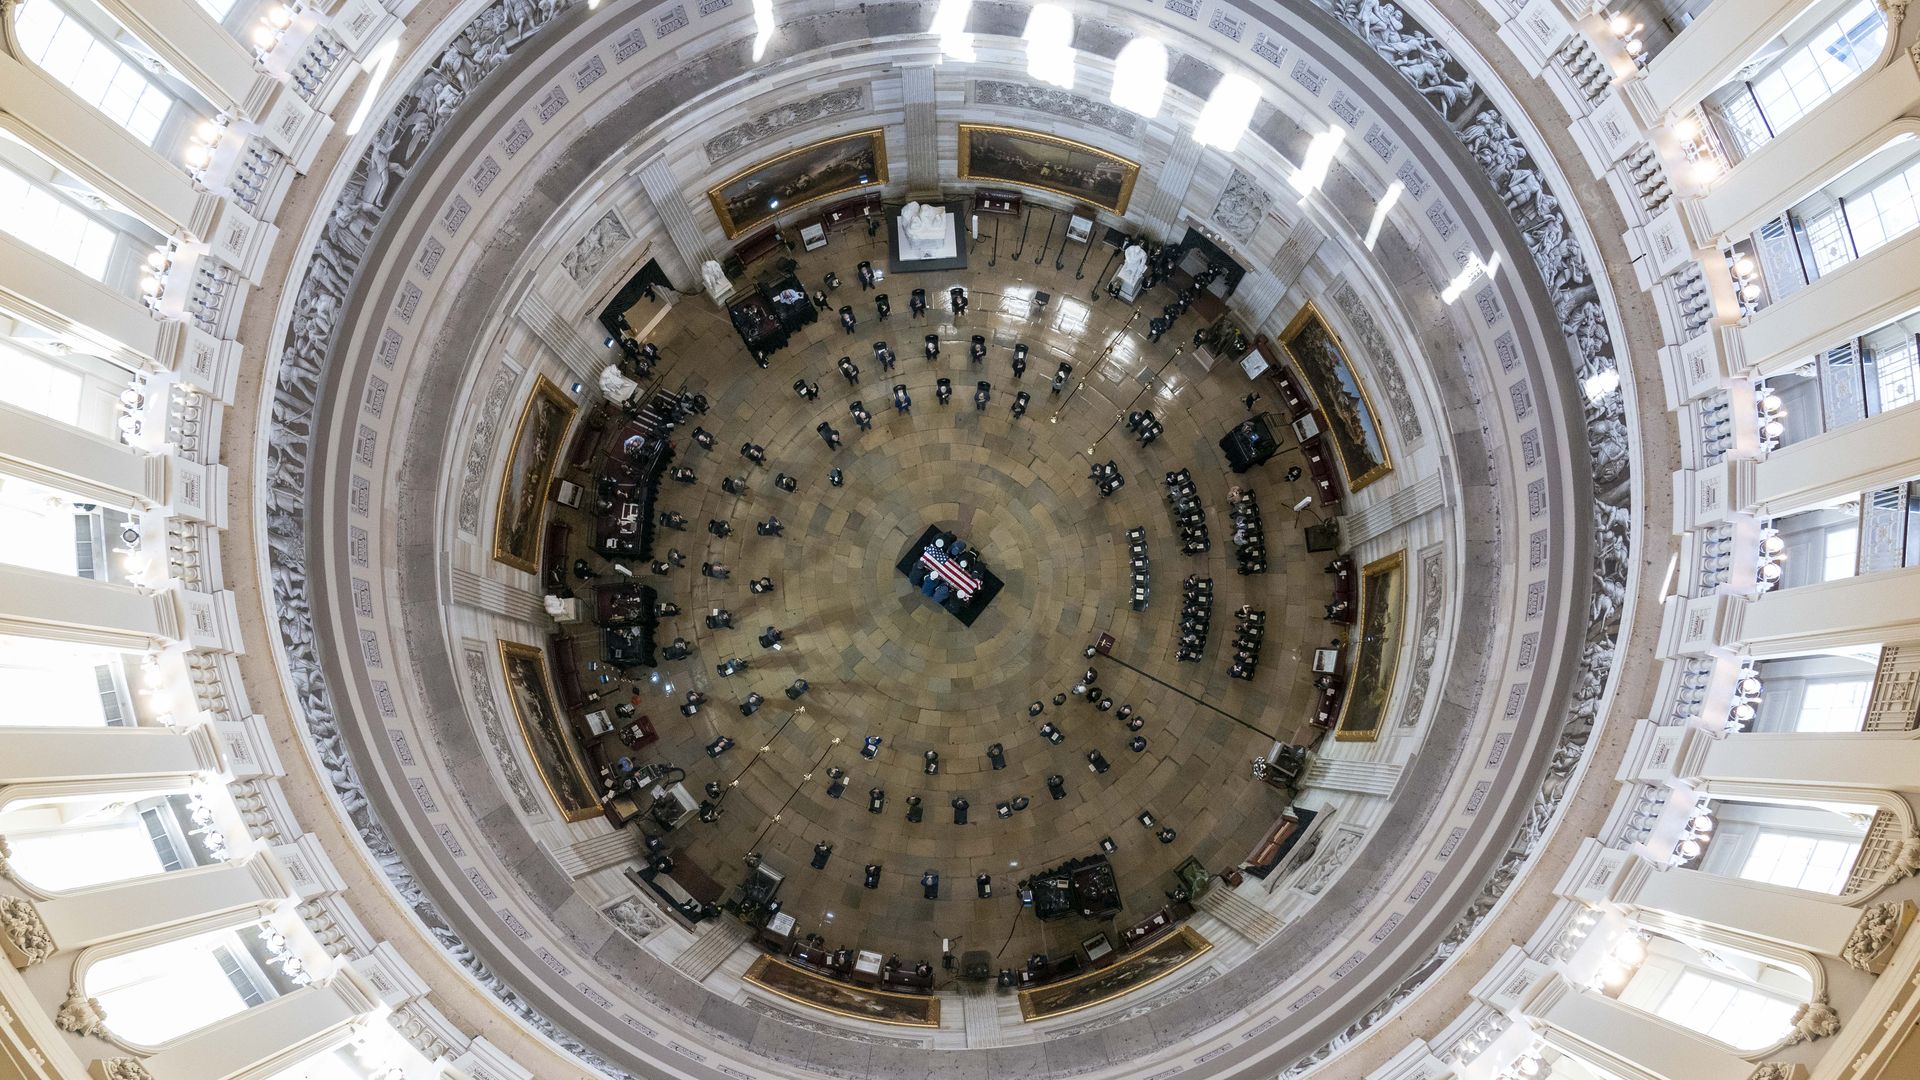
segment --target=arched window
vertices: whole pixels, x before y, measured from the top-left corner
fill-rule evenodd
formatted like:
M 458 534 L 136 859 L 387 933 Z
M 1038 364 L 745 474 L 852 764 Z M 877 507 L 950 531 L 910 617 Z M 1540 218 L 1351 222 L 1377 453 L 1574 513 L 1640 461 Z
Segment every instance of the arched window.
M 95 280 L 107 282 L 118 232 L 82 208 L 73 198 L 8 166 L 0 163 L 0 230 L 64 263 Z
M 216 814 L 197 791 L 65 795 L 10 804 L 0 812 L 0 831 L 10 847 L 9 871 L 20 880 L 43 892 L 60 892 L 183 870 L 223 861 L 227 853 L 225 834 L 215 826 Z
M 1737 156 L 1744 157 L 1771 140 L 1837 93 L 1877 59 L 1885 44 L 1887 32 L 1886 18 L 1872 0 L 1855 0 L 1833 18 L 1802 29 L 1792 45 L 1760 63 L 1754 76 L 1722 87 L 1705 102 Z
M 1860 731 L 1866 715 L 1880 652 L 1879 646 L 1763 660 L 1753 665 L 1762 689 L 1749 730 L 1762 733 Z
M 1784 961 L 1723 942 L 1685 937 L 1674 931 L 1641 927 L 1616 941 L 1608 964 L 1601 974 L 1602 989 L 1621 1003 L 1723 1043 L 1744 1054 L 1776 1046 L 1792 1033 L 1795 1010 L 1813 998 L 1814 988 L 1809 973 Z
M 138 671 L 139 659 L 110 650 L 69 643 L 0 634 L 0 700 L 7 704 L 0 712 L 0 727 L 85 727 L 130 725 L 135 723 L 130 674 Z
M 126 546 L 125 531 L 134 521 L 124 509 L 99 505 L 62 490 L 0 471 L 0 563 L 112 582 L 126 582 L 135 564 L 146 556 Z M 13 401 L 5 390 L 0 390 L 0 400 Z
M 1115 61 L 1114 80 L 1110 98 L 1114 104 L 1149 118 L 1157 116 L 1161 109 L 1165 95 L 1168 58 L 1164 45 L 1155 38 L 1141 37 L 1133 40 L 1123 47 Z
M 1206 101 L 1196 122 L 1193 137 L 1199 143 L 1231 154 L 1236 149 L 1250 124 L 1260 99 L 1258 87 L 1243 76 L 1227 72 L 1220 80 Z
M 1702 872 L 1838 896 L 1846 890 L 1877 807 L 1842 803 L 1816 804 L 1715 799 L 1710 805 L 1715 826 L 1696 865 Z
M 112 1034 L 131 1044 L 155 1048 L 282 995 L 298 985 L 280 972 L 269 930 L 248 926 L 218 930 L 100 959 L 85 970 L 83 981 L 84 994 L 98 1000 Z
M 153 145 L 175 100 L 164 90 L 146 78 L 118 49 L 65 9 L 48 0 L 39 0 L 22 6 L 16 18 L 16 33 L 27 58 L 144 143 Z
M 1056 5 L 1043 3 L 1035 6 L 1031 11 L 1024 34 L 1029 74 L 1037 80 L 1071 90 L 1074 83 L 1076 53 L 1072 43 L 1074 29 L 1072 16 L 1067 10 Z

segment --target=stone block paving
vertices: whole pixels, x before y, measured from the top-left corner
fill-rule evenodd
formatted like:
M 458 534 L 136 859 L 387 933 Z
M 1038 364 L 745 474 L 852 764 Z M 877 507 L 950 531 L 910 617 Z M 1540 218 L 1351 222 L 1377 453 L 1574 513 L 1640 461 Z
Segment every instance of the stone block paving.
M 1216 440 L 1242 417 L 1246 382 L 1236 368 L 1205 372 L 1191 352 L 1173 355 L 1199 323 L 1191 314 L 1158 344 L 1145 341 L 1145 313 L 1089 293 L 1106 249 L 1092 252 L 1086 280 L 1074 281 L 1075 251 L 1062 271 L 974 251 L 971 270 L 891 276 L 880 284 L 895 312 L 882 323 L 854 271 L 861 258 L 885 266 L 885 246 L 853 229 L 797 262 L 809 291 L 840 274 L 831 309 L 758 370 L 718 308 L 688 296 L 649 334 L 664 355 L 659 381 L 708 394 L 715 451 L 677 443 L 698 484 L 664 484 L 660 505 L 693 519 L 690 532 L 661 534 L 689 556 L 690 567 L 649 581 L 684 610 L 660 632 L 696 643 L 692 658 L 662 664 L 660 684 L 637 686 L 661 734 L 655 757 L 687 769 L 689 789 L 732 782 L 718 823 L 691 825 L 671 837 L 679 853 L 725 885 L 739 881 L 750 850 L 786 874 L 784 909 L 830 943 L 934 960 L 945 936 L 1013 965 L 1035 951 L 1065 952 L 1105 924 L 1041 923 L 1020 911 L 1015 885 L 1026 874 L 1095 850 L 1110 835 L 1129 924 L 1163 906 L 1173 868 L 1191 854 L 1216 871 L 1239 862 L 1285 805 L 1277 792 L 1250 779 L 1249 761 L 1282 741 L 1306 741 L 1310 651 L 1335 635 L 1318 613 L 1327 596 L 1322 556 L 1305 553 L 1291 505 L 1306 487 L 1282 482 L 1286 455 L 1243 479 L 1229 474 Z M 906 546 L 935 522 L 969 539 L 1005 581 L 1005 589 L 971 628 L 919 596 L 894 569 Z M 1270 571 L 1245 578 L 1234 573 L 1225 490 L 1237 480 L 1252 484 L 1264 511 Z M 1214 549 L 1200 558 L 1180 554 L 1164 498 L 1163 473 L 1188 466 L 1206 499 Z M 1077 697 L 1053 706 L 1089 665 L 1082 652 L 1103 631 L 1117 638 L 1113 658 L 1094 658 L 1100 689 L 1145 718 L 1146 752 L 1130 753 L 1124 724 Z M 1183 576 L 1212 575 L 1218 598 L 1204 662 L 1173 661 Z M 1243 683 L 1226 675 L 1235 606 L 1264 607 L 1270 627 L 1257 679 Z M 1153 597 L 1145 612 L 1131 611 L 1125 530 L 1138 524 L 1148 530 Z M 1166 427 L 1161 440 L 1143 449 L 1119 422 L 1129 408 L 1152 408 Z M 1114 498 L 1098 499 L 1086 471 L 1111 457 L 1127 479 Z M 673 708 L 688 687 L 705 689 L 712 703 L 690 720 Z M 1075 365 L 1072 393 L 1051 396 L 1048 383 L 1061 359 Z M 1144 809 L 1179 833 L 1164 846 L 1135 818 Z M 713 606 L 734 611 L 735 630 L 708 631 L 702 617 Z M 957 321 L 946 306 L 949 287 L 967 287 L 971 309 Z M 925 319 L 908 318 L 908 294 L 923 286 L 933 306 Z M 890 374 L 873 358 L 872 342 L 889 341 L 901 359 Z M 787 526 L 782 540 L 757 536 L 753 524 L 773 513 Z M 942 875 L 941 899 L 924 901 L 918 879 L 929 868 Z M 749 671 L 720 680 L 713 665 L 732 655 L 749 659 Z M 842 449 L 830 452 L 813 429 L 824 418 L 842 432 Z M 1010 350 L 1021 341 L 1031 350 L 1025 379 L 1013 379 Z M 787 635 L 780 652 L 762 650 L 755 639 L 770 624 Z M 858 399 L 874 415 L 873 431 L 859 432 L 847 410 Z M 736 739 L 735 749 L 711 761 L 702 748 L 719 733 Z M 978 332 L 990 342 L 985 363 L 969 364 L 967 339 Z M 1031 807 L 1001 821 L 994 804 L 1020 794 Z M 827 797 L 829 765 L 849 774 L 843 798 Z M 737 452 L 746 440 L 766 447 L 767 464 L 754 467 Z M 948 803 L 959 794 L 970 800 L 970 824 L 956 826 Z M 938 376 L 954 380 L 953 404 L 940 407 L 933 392 Z M 826 870 L 807 865 L 819 840 L 835 845 Z M 907 384 L 913 411 L 896 415 L 890 387 Z M 819 382 L 819 399 L 804 401 L 791 388 L 796 377 Z M 702 560 L 729 564 L 730 581 L 700 577 Z M 764 573 L 777 581 L 773 594 L 751 596 L 747 582 Z M 717 541 L 703 530 L 711 517 L 731 522 L 733 536 Z M 752 718 L 737 709 L 751 689 L 769 700 Z M 843 334 L 834 311 L 852 304 L 858 332 Z M 975 380 L 992 382 L 991 405 L 974 410 Z M 781 692 L 797 676 L 812 686 L 798 704 Z M 994 898 L 976 899 L 974 876 L 993 874 Z M 942 356 L 923 360 L 921 338 L 939 333 Z M 868 862 L 885 867 L 878 890 L 861 885 Z M 1095 776 L 1084 756 L 1097 747 L 1112 769 Z M 836 369 L 843 354 L 861 369 L 857 387 Z M 1007 768 L 991 770 L 984 750 L 1001 742 Z M 908 795 L 922 797 L 925 821 L 906 821 Z M 1018 389 L 1033 395 L 1024 419 L 1009 412 Z M 884 739 L 876 761 L 859 756 L 866 735 Z M 1038 731 L 1050 719 L 1067 735 L 1056 747 Z M 885 790 L 885 813 L 868 813 L 870 787 Z M 1045 778 L 1062 774 L 1068 795 L 1051 800 Z M 745 478 L 744 497 L 721 492 L 726 475 Z M 773 487 L 779 470 L 799 478 L 795 494 Z M 923 774 L 926 750 L 940 753 L 939 775 Z M 628 317 L 642 326 L 657 310 L 647 303 Z M 1030 302 L 1036 289 L 1052 294 L 1042 314 Z M 1026 715 L 1032 700 L 1048 702 L 1041 719 Z M 827 483 L 837 465 L 847 485 Z

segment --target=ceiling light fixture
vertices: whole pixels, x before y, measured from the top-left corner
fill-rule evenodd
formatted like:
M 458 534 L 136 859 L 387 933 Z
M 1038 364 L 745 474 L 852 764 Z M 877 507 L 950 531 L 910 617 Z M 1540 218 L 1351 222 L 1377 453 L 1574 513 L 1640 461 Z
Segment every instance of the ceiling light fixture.
M 1229 153 L 1235 151 L 1249 126 L 1260 99 L 1258 88 L 1248 79 L 1233 72 L 1223 75 L 1203 106 L 1195 125 L 1193 137 L 1198 143 Z
M 1027 66 L 1030 76 L 1042 82 L 1070 90 L 1074 84 L 1075 51 L 1072 45 L 1073 29 L 1072 15 L 1063 7 L 1044 3 L 1035 6 L 1032 10 L 1023 35 L 1027 51 Z
M 1117 55 L 1110 99 L 1113 104 L 1148 118 L 1157 117 L 1162 107 L 1165 95 L 1168 60 L 1165 46 L 1155 38 L 1141 37 L 1129 42 Z

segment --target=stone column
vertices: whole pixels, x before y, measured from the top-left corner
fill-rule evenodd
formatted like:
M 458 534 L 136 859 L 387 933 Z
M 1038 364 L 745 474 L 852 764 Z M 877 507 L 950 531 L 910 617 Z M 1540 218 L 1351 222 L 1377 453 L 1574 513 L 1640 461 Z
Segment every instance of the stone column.
M 1817 109 L 1732 168 L 1698 201 L 1709 233 L 1701 240 L 1746 236 L 1896 136 L 1894 126 L 1920 102 L 1920 72 L 1912 61 L 1900 61 L 1858 77 Z M 1727 13 L 1744 17 L 1747 3 L 1726 6 Z M 1748 0 L 1755 5 L 1773 0 Z
M 1249 270 L 1243 277 L 1230 302 L 1232 306 L 1237 307 L 1249 326 L 1257 328 L 1271 315 L 1285 291 L 1286 286 L 1270 271 L 1256 267 Z
M 1709 743 L 1697 766 L 1688 769 L 1698 780 L 1857 789 L 1920 793 L 1920 742 L 1901 734 L 1859 733 L 1823 734 L 1799 732 L 1778 734 L 1740 734 Z
M 1899 483 L 1920 476 L 1920 461 L 1916 461 L 1912 448 L 1920 445 L 1920 406 L 1908 405 L 1843 427 L 1774 452 L 1753 465 L 1755 512 L 1764 517 L 1780 516 L 1847 496 Z M 1789 416 L 1785 422 L 1792 425 L 1797 418 Z
M 1911 312 L 1920 302 L 1920 239 L 1910 236 L 1894 241 L 1760 311 L 1743 325 L 1728 331 L 1735 369 L 1753 376 L 1766 376 L 1800 367 L 1837 342 L 1866 332 Z
M 219 774 L 224 766 L 211 725 L 201 725 L 184 732 L 155 727 L 71 728 L 20 727 L 6 729 L 0 738 L 5 753 L 0 755 L 0 787 L 14 784 L 179 776 L 200 773 Z
M 1439 473 L 1435 472 L 1421 477 L 1380 500 L 1352 514 L 1342 515 L 1340 535 L 1348 549 L 1356 548 L 1367 540 L 1389 533 L 1445 505 L 1445 486 Z
M 63 490 L 84 499 L 123 509 L 145 510 L 168 502 L 166 487 L 168 458 L 151 455 L 35 413 L 0 403 L 0 471 Z
M 674 177 L 665 157 L 657 154 L 640 167 L 637 174 L 643 188 L 667 232 L 672 245 L 682 264 L 681 292 L 698 293 L 702 265 L 711 256 L 708 241 L 692 214 L 681 185 Z
M 903 101 L 907 168 L 907 190 L 910 198 L 937 197 L 941 189 L 938 161 L 935 78 L 933 65 L 901 65 L 900 72 Z
M 1326 240 L 1325 234 L 1309 219 L 1302 217 L 1269 263 L 1269 269 L 1283 292 L 1292 286 Z
M 1781 590 L 1733 607 L 1735 617 L 1724 640 L 1736 643 L 1739 650 L 1754 657 L 1780 656 L 1842 646 L 1920 640 L 1920 568 L 1905 568 Z
M 195 191 L 180 162 L 168 160 L 34 66 L 0 52 L 0 125 L 50 160 L 88 182 L 164 234 L 199 235 L 197 224 L 218 200 Z
M 1172 145 L 1157 175 L 1153 177 L 1154 190 L 1136 215 L 1150 226 L 1158 227 L 1163 232 L 1163 239 L 1170 241 L 1179 239 L 1172 234 L 1177 228 L 1180 212 L 1204 148 L 1183 130 L 1173 133 Z
M 1569 1038 L 1575 1050 L 1589 1045 L 1662 1080 L 1751 1080 L 1760 1068 L 1716 1041 L 1659 1020 L 1598 993 L 1577 989 L 1556 973 L 1543 981 L 1522 1006 L 1523 1014 L 1551 1032 Z
M 351 1025 L 376 1010 L 379 997 L 353 968 L 342 966 L 331 978 L 246 1010 L 169 1044 L 167 1048 L 141 1062 L 154 1080 L 204 1080 L 209 1077 L 270 1076 L 335 1045 L 345 1038 Z
M 1679 868 L 1659 870 L 1641 860 L 1624 872 L 1621 884 L 1613 893 L 1617 902 L 1644 911 L 1660 912 L 1694 923 L 1830 957 L 1840 957 L 1861 921 L 1862 911 L 1844 904 L 1793 890 Z
M 1396 788 L 1402 772 L 1402 765 L 1391 762 L 1333 760 L 1323 757 L 1316 757 L 1304 774 L 1302 785 L 1318 789 L 1379 796 L 1391 795 Z
M 93 644 L 137 652 L 184 638 L 181 611 L 173 592 L 153 593 L 136 587 L 0 564 L 0 633 Z
M 577 378 L 588 386 L 598 388 L 598 374 L 606 364 L 613 362 L 617 354 L 604 348 L 600 339 L 589 342 L 588 333 L 599 328 L 597 323 L 590 326 L 569 321 L 558 313 L 537 292 L 529 292 L 521 301 L 517 314 L 541 342 L 556 355 Z
M 1736 4 L 1710 4 L 1697 18 L 1653 57 L 1644 76 L 1637 81 L 1635 97 L 1643 107 L 1643 118 L 1650 124 L 1657 124 L 1668 114 L 1684 112 L 1724 82 L 1807 8 L 1806 0 L 1743 0 Z
M 178 72 L 180 76 L 220 109 L 228 109 L 244 119 L 260 119 L 260 110 L 279 84 L 273 78 L 255 69 L 251 50 L 193 0 L 100 0 L 103 8 Z
M 270 853 L 262 853 L 242 862 L 232 862 L 149 876 L 66 892 L 35 904 L 55 948 L 69 952 L 96 944 L 213 916 L 250 912 L 252 917 L 261 917 L 294 894 L 284 879 L 284 872 Z
M 72 334 L 130 362 L 158 361 L 169 324 L 155 319 L 138 301 L 11 237 L 0 232 L 0 297 L 10 308 L 52 330 Z M 5 89 L 0 86 L 0 99 L 4 99 Z

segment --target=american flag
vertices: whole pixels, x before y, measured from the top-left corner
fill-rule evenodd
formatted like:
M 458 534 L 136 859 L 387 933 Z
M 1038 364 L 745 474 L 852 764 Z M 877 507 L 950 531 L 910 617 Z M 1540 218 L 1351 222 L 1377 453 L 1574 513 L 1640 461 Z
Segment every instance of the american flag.
M 951 585 L 959 592 L 971 595 L 981 587 L 982 581 L 968 574 L 965 570 L 961 569 L 948 552 L 931 546 L 924 549 L 921 556 L 921 562 Z

